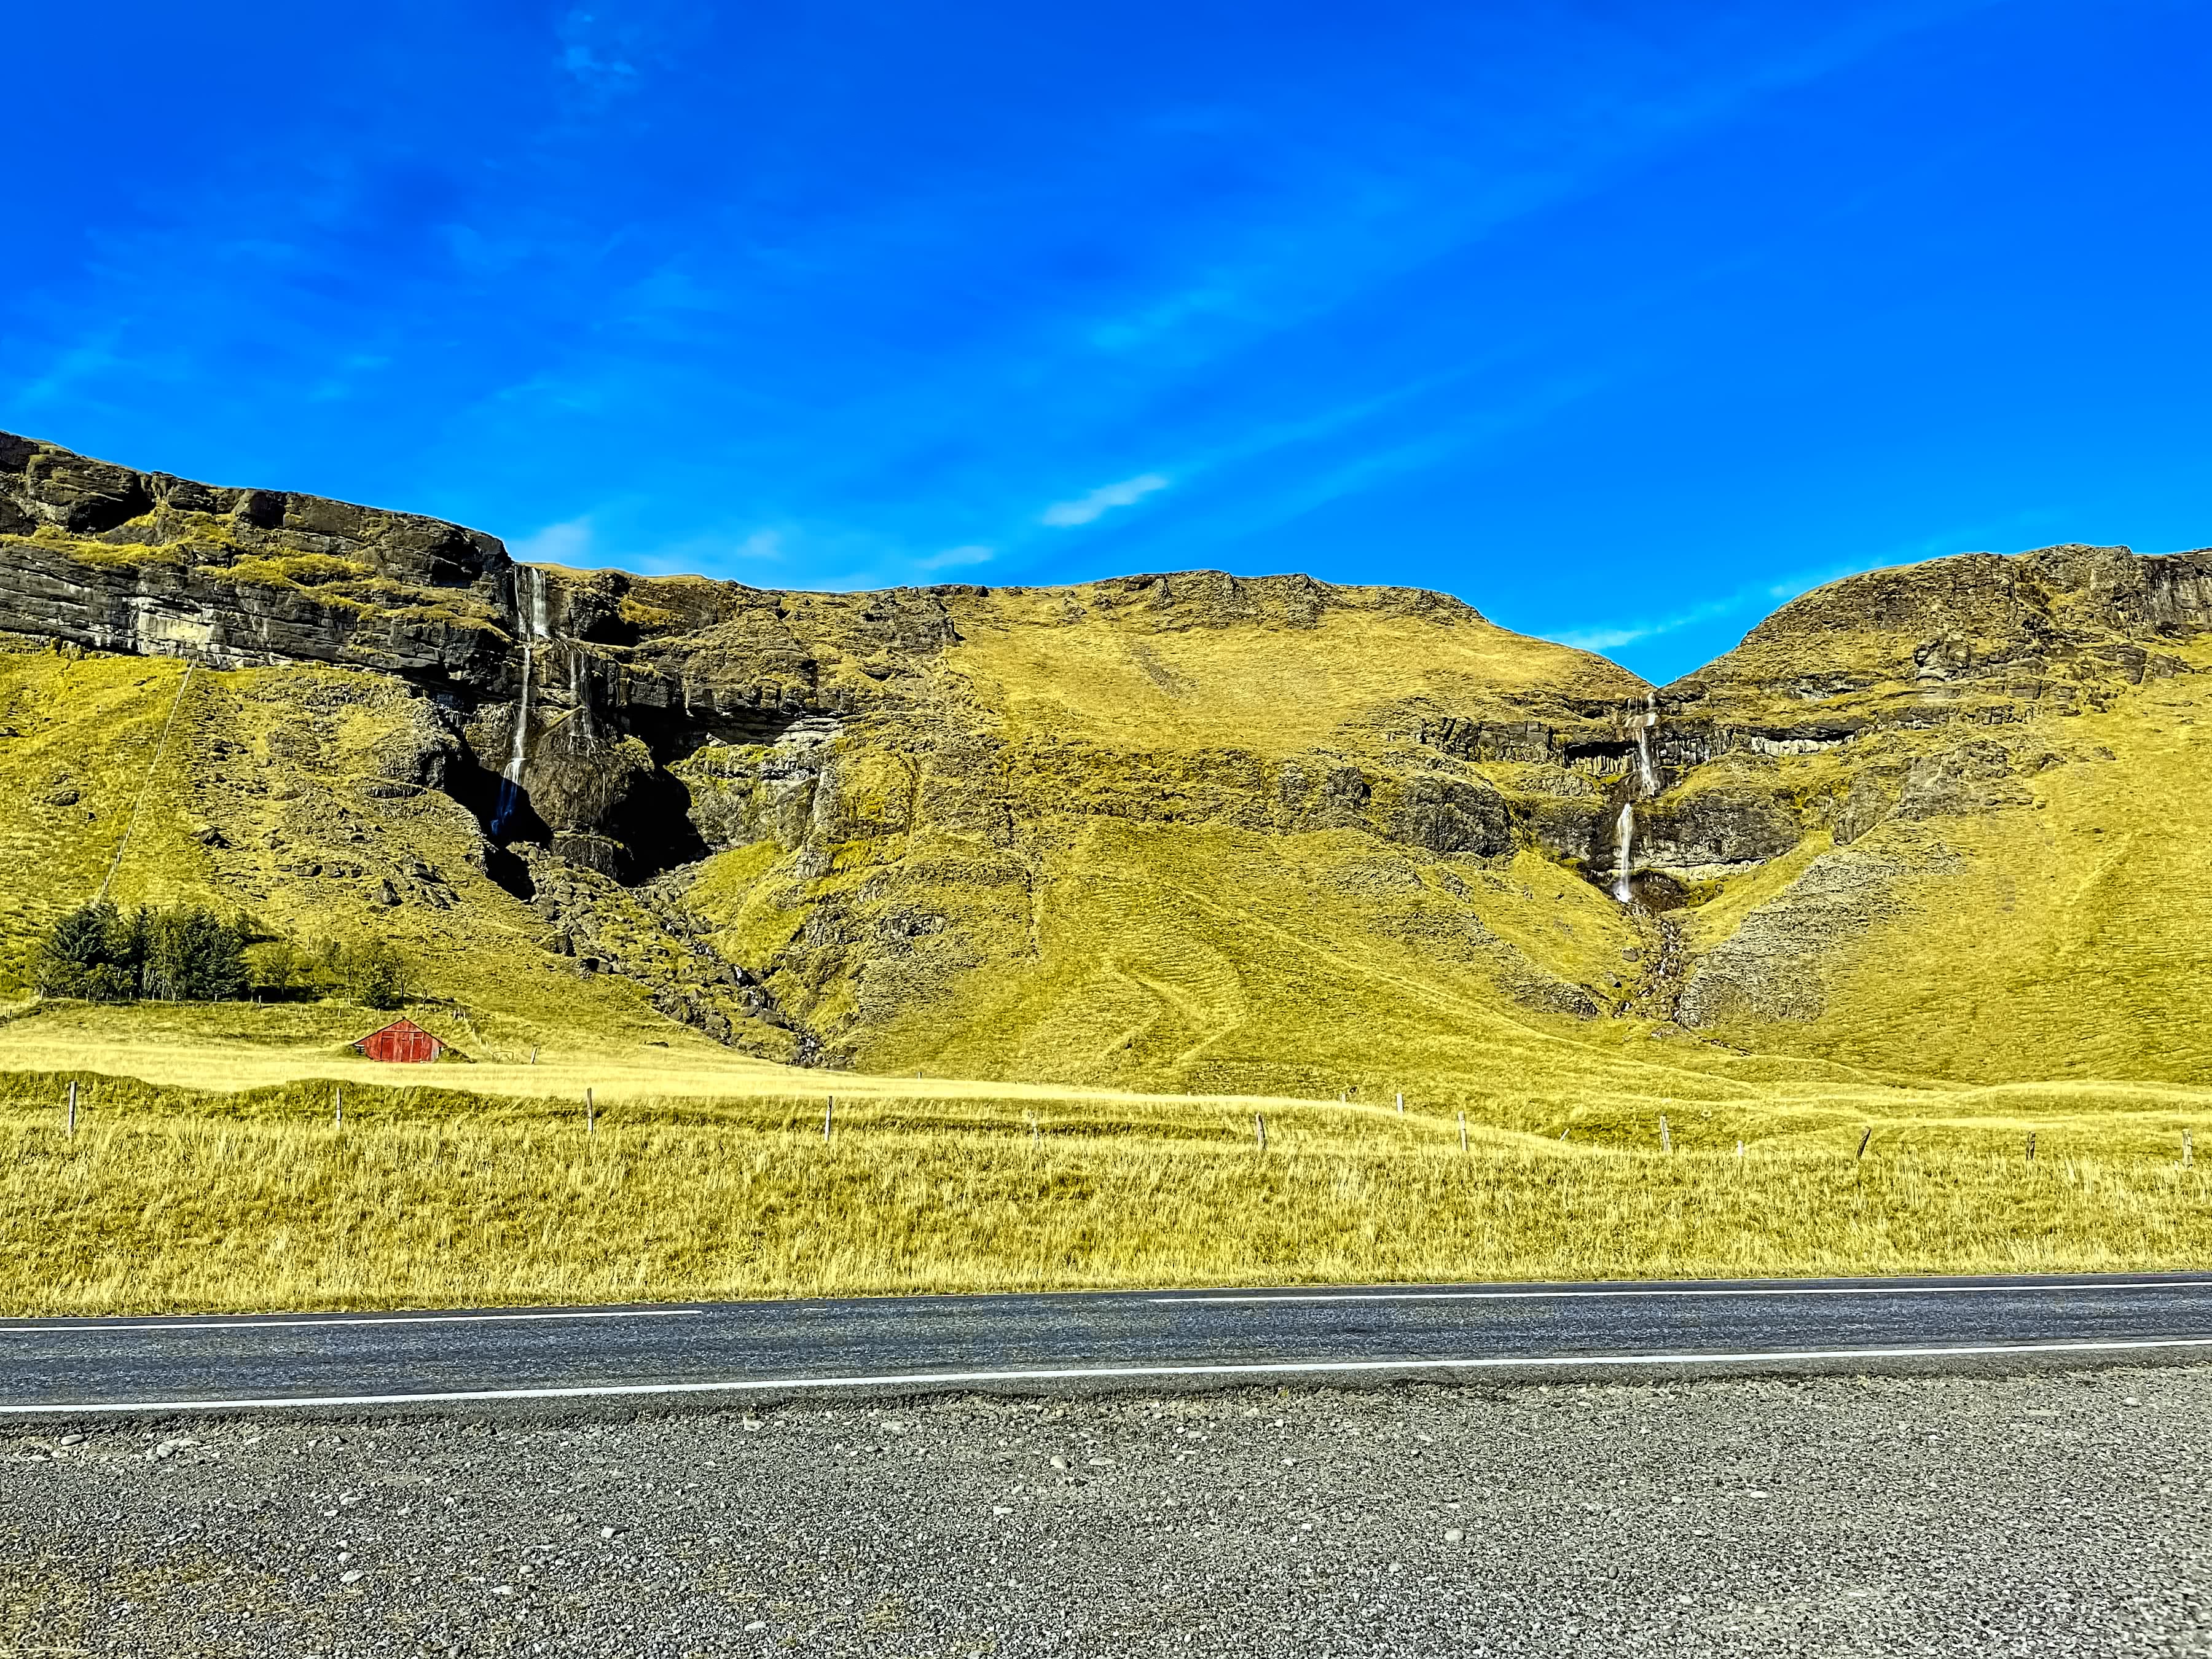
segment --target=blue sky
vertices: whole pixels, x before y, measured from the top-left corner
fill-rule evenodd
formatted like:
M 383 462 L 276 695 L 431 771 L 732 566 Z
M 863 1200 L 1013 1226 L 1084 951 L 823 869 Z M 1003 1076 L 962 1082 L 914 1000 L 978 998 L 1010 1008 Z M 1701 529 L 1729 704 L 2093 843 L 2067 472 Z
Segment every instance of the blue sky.
M 796 586 L 1042 582 L 1198 566 L 1446 588 L 1510 627 L 1590 645 L 1662 681 L 1719 653 L 1779 600 L 1850 569 L 2080 538 L 2165 550 L 2212 542 L 2207 5 L 2131 0 L 1899 3 L 1261 4 L 676 4 L 113 5 L 30 8 L 9 25 L 15 189 L 0 284 L 0 424 L 139 466 L 430 511 L 495 532 L 522 556 Z

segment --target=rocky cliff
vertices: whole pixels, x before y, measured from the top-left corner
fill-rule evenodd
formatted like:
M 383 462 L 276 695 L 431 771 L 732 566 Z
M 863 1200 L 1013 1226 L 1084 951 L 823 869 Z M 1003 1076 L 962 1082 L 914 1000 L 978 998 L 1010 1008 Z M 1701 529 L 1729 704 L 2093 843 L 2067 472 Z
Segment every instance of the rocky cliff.
M 1136 577 L 1060 590 L 993 590 L 963 584 L 860 594 L 776 592 L 731 583 L 517 566 L 495 538 L 442 522 L 294 494 L 209 486 L 123 468 L 20 438 L 0 436 L 0 629 L 108 651 L 183 657 L 217 669 L 333 665 L 395 675 L 428 696 L 453 736 L 428 783 L 451 786 L 504 840 L 536 841 L 607 874 L 632 878 L 773 832 L 798 833 L 825 741 L 850 731 L 905 754 L 921 745 L 971 793 L 996 771 L 1055 775 L 1095 811 L 1289 828 L 1355 821 L 1435 851 L 1504 850 L 1517 823 L 1574 848 L 1589 831 L 1549 805 L 1517 810 L 1454 762 L 1510 754 L 1556 765 L 1604 743 L 1613 706 L 1643 685 L 1601 659 L 1506 636 L 1460 602 L 1418 590 L 1338 588 L 1297 576 L 1244 580 L 1207 572 Z M 1055 655 L 1055 635 L 1134 641 L 1259 631 L 1285 638 L 1397 623 L 1516 660 L 1511 674 L 1452 672 L 1394 707 L 1359 708 L 1359 721 L 1426 762 L 1431 775 L 1382 779 L 1347 767 L 1273 757 L 1224 728 L 1222 745 L 1167 762 L 1132 762 L 1136 775 L 1099 789 L 1097 732 L 1040 727 L 960 684 L 963 643 L 1018 638 Z M 1140 642 L 1133 654 L 1175 722 L 1176 684 Z M 1045 680 L 1092 672 L 1079 651 L 1035 665 Z M 1061 684 L 1048 694 L 1072 712 L 1091 690 Z M 496 781 L 511 773 L 520 799 L 501 805 Z
M 2163 686 L 2185 706 L 2212 621 L 2212 556 L 2068 546 L 2009 558 L 1980 554 L 1850 579 L 1783 607 L 1720 662 L 1656 690 L 1598 657 L 1513 635 L 1432 592 L 1188 571 L 1043 590 L 963 585 L 838 595 L 517 565 L 495 538 L 439 521 L 287 493 L 204 486 L 0 436 L 0 630 L 53 647 L 199 664 L 178 773 L 199 881 L 270 905 L 429 913 L 456 963 L 526 939 L 556 974 L 629 988 L 670 1018 L 780 1059 L 1215 1086 L 1296 1085 L 1350 1064 L 1343 1010 L 1420 1028 L 1398 1042 L 1471 1075 L 1484 1033 L 1589 1035 L 1607 1024 L 1892 1063 L 1879 1031 L 1840 1037 L 1876 950 L 1924 954 L 1941 890 L 1985 876 L 1990 830 L 2047 810 L 2054 777 L 2121 759 Z M 18 653 L 18 706 L 38 706 L 46 795 L 84 792 L 61 754 L 96 713 Z M 18 894 L 16 949 L 49 901 Z

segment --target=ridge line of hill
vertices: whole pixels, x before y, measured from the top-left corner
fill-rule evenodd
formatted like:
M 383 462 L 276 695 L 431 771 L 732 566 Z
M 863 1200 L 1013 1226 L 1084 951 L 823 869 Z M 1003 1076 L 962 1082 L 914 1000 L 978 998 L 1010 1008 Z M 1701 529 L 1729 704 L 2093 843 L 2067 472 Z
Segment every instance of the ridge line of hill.
M 2212 662 L 2212 551 L 2154 556 L 2082 544 L 1942 560 L 1847 577 L 1781 606 L 1723 658 L 1661 688 L 1595 654 L 1508 631 L 1454 598 L 1415 588 L 1176 571 L 1048 588 L 954 583 L 840 594 L 516 563 L 495 538 L 439 520 L 288 493 L 215 488 L 0 435 L 1 769 L 17 786 L 0 817 L 0 850 L 56 878 L 0 906 L 0 974 L 18 976 L 76 862 L 112 848 L 118 759 L 178 686 L 138 665 L 168 657 L 212 671 L 180 703 L 179 781 L 118 879 L 133 895 L 220 894 L 326 931 L 410 930 L 469 1006 L 526 986 L 599 1018 L 626 998 L 711 1039 L 784 1060 L 1263 1091 L 1323 1086 L 1364 1042 L 1466 1090 L 1512 1054 L 1654 1034 L 1701 1066 L 1780 1051 L 1840 1066 L 1997 1080 L 2070 1062 L 2062 986 L 2106 959 L 2139 961 L 2138 984 L 2182 984 L 2203 964 L 2160 861 L 2192 815 L 2194 677 Z M 1965 981 L 1962 940 L 2027 965 L 1986 985 L 1978 1017 L 2019 1050 L 2019 1065 L 1941 1033 L 1898 997 Z M 2111 1018 L 2148 1044 L 2156 1014 L 2115 981 Z M 2185 1043 L 2148 1073 L 2195 1076 Z M 2141 909 L 2154 869 L 2166 909 Z M 1376 986 L 1425 987 L 1402 1006 Z

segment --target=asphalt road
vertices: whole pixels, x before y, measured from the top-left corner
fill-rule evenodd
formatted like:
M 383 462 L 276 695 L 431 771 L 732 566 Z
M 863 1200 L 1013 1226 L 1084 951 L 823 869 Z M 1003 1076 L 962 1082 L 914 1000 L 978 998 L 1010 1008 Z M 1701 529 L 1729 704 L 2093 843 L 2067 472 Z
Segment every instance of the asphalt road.
M 289 1407 L 328 1410 L 556 1402 L 748 1404 L 780 1399 L 1001 1390 L 1030 1394 L 1281 1382 L 1341 1385 L 1422 1376 L 1441 1380 L 2001 1370 L 2212 1358 L 2212 1277 L 2106 1277 L 1347 1288 L 769 1302 L 568 1310 L 0 1322 L 0 1413 L 22 1418 Z

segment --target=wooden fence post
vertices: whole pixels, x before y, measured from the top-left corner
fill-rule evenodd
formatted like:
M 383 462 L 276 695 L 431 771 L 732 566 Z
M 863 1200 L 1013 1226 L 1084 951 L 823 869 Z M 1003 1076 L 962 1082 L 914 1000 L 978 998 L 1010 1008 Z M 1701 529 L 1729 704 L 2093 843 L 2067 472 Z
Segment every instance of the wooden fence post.
M 67 1133 L 72 1139 L 76 1133 L 77 1116 L 78 1083 L 73 1079 L 67 1085 Z
M 595 1135 L 595 1100 L 593 1088 L 587 1087 L 586 1093 L 586 1121 L 587 1135 Z
M 823 1128 L 823 1137 L 826 1144 L 832 1140 L 835 1100 L 834 1094 L 827 1097 Z
M 1671 1152 L 1671 1138 L 1667 1117 L 1662 1113 L 1659 1119 L 1660 1142 L 1662 1152 Z
M 334 1128 L 342 1127 L 343 1122 L 343 1085 L 334 1085 Z
M 2031 1131 L 2027 1137 L 2026 1148 L 2026 1161 L 2032 1164 L 2035 1157 L 2037 1134 Z
M 2185 1128 L 2182 1136 L 2182 1167 L 2185 1169 L 2191 1166 L 2193 1151 L 2191 1132 Z M 72 1085 L 72 1098 L 74 1095 L 74 1085 Z
M 1468 1142 L 1465 1113 L 1462 1111 L 1458 1114 L 1458 1125 L 1460 1146 L 1463 1154 L 1468 1151 Z
M 1403 1091 L 1400 1091 L 1396 1095 L 1396 1109 L 1399 1115 L 1403 1115 L 1405 1111 L 1405 1102 Z
M 1857 1148 L 1856 1158 L 1863 1160 L 1866 1153 L 1871 1138 L 1872 1129 L 1870 1125 L 1866 1127 Z
M 1263 1152 L 1267 1150 L 1267 1131 L 1263 1115 L 1255 1111 L 1255 1133 L 1258 1150 Z

